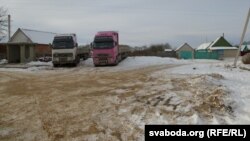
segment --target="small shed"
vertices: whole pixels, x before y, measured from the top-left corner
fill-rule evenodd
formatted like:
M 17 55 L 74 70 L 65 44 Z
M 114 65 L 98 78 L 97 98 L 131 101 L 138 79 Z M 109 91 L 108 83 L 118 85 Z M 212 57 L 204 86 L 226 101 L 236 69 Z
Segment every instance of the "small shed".
M 193 59 L 194 57 L 194 49 L 187 43 L 185 43 L 179 47 L 175 50 L 176 52 L 177 57 L 180 59 Z
M 39 57 L 52 55 L 51 54 L 51 49 L 49 45 L 51 42 L 52 44 L 53 39 L 56 34 L 56 33 L 41 31 L 26 29 L 19 28 L 14 34 L 8 42 L 7 45 L 7 59 L 9 63 L 23 63 L 32 61 Z

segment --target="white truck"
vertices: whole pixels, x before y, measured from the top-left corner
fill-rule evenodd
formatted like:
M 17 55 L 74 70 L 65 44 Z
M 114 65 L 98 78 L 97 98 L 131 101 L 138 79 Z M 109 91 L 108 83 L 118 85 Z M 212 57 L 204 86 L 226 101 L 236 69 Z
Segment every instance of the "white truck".
M 60 65 L 67 64 L 71 64 L 75 66 L 79 63 L 80 57 L 78 56 L 80 56 L 78 52 L 78 45 L 77 41 L 76 34 L 59 34 L 54 37 L 52 45 L 52 62 L 54 67 L 56 67 Z

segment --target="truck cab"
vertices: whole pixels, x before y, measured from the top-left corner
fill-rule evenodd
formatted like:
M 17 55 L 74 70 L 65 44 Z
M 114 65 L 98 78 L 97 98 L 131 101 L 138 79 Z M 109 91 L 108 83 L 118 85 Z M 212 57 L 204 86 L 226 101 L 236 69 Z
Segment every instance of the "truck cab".
M 76 39 L 76 34 L 59 34 L 54 37 L 52 45 L 52 62 L 54 67 L 56 67 L 60 65 L 67 64 L 71 64 L 75 66 L 79 63 L 79 59 L 77 51 L 78 47 L 77 38 Z
M 104 65 L 117 65 L 121 59 L 119 53 L 119 41 L 118 32 L 112 31 L 101 31 L 103 32 L 99 32 L 95 35 L 94 40 L 92 44 L 92 55 L 93 61 L 95 66 Z

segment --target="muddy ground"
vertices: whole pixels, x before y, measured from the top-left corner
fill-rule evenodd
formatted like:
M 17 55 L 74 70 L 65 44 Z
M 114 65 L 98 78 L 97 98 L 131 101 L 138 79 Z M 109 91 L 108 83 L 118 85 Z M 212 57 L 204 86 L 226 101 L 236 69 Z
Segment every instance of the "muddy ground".
M 88 70 L 73 69 L 61 70 L 62 69 L 39 72 L 0 72 L 0 140 L 79 140 L 106 140 L 110 141 L 135 140 L 144 140 L 144 124 L 189 124 L 210 123 L 213 119 L 217 119 L 218 123 L 227 124 L 222 116 L 229 115 L 233 117 L 233 110 L 229 103 L 225 103 L 224 100 L 228 93 L 225 87 L 219 83 L 223 79 L 223 75 L 215 74 L 186 76 L 160 73 L 156 75 L 151 75 L 177 65 L 166 65 L 164 66 L 153 66 L 141 69 L 122 71 L 122 70 L 111 73 L 104 67 Z

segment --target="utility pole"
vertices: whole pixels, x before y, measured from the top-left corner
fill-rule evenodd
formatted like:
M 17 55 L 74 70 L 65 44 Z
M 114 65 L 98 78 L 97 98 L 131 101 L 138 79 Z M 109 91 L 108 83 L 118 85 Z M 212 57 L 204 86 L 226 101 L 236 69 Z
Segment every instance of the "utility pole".
M 11 20 L 11 17 L 12 16 L 8 15 L 8 40 L 10 40 L 11 32 L 11 24 L 10 26 L 11 22 L 10 24 Z
M 236 67 L 237 61 L 239 57 L 241 51 L 241 47 L 243 43 L 244 39 L 248 24 L 250 16 L 250 7 L 248 13 L 244 28 L 242 34 L 239 46 L 238 51 L 235 58 L 234 62 L 233 67 Z

